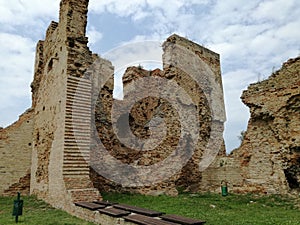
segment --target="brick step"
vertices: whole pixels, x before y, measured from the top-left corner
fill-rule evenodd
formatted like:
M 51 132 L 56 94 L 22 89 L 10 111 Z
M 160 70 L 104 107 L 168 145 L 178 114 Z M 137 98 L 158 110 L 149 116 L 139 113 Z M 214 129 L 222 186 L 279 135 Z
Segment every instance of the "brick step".
M 81 113 L 71 112 L 67 112 L 65 116 L 66 119 L 73 119 L 70 121 L 73 121 L 75 119 L 83 119 L 87 121 L 91 121 L 90 117 L 90 113 Z
M 78 92 L 73 94 L 71 93 L 67 93 L 66 99 L 66 103 L 70 103 L 66 105 L 70 106 L 69 105 L 83 104 L 81 103 L 89 104 L 90 106 L 91 102 L 91 96 L 84 93 L 80 93 Z
M 91 140 L 90 136 L 80 136 L 74 135 L 76 136 L 71 136 L 66 135 L 64 136 L 65 140 L 66 143 L 66 141 L 68 142 L 72 141 L 78 143 L 76 142 L 85 143 L 89 143 Z
M 87 165 L 88 163 L 86 160 L 82 159 L 75 160 L 71 159 L 68 159 L 64 158 L 64 160 L 63 164 L 66 165 L 70 164 L 73 165 Z
M 82 168 L 79 170 L 75 168 L 63 168 L 63 174 L 76 175 L 89 175 L 89 168 Z
M 83 153 L 79 152 L 73 152 L 71 153 L 64 153 L 64 157 L 67 158 L 73 158 L 71 159 L 78 158 L 84 158 L 89 157 L 90 153 L 88 152 L 84 153 L 86 152 Z
M 68 92 L 66 98 L 67 96 L 67 101 L 71 101 L 72 103 L 77 102 L 83 102 L 90 103 L 91 101 L 91 94 L 89 93 L 87 93 L 83 91 L 82 92 L 78 91 L 73 93 Z
M 64 155 L 64 163 L 68 164 L 71 163 L 89 163 L 90 161 L 89 157 L 88 156 L 85 158 L 82 156 L 78 157 L 80 156 L 77 157 L 67 156 Z
M 84 132 L 82 131 L 87 132 L 87 129 L 80 129 L 80 126 L 76 125 L 77 126 L 73 125 L 66 125 L 65 123 L 65 131 L 71 132 L 75 131 L 73 132 Z M 90 131 L 89 128 L 88 130 Z
M 67 84 L 68 86 L 73 85 L 78 85 L 80 84 L 84 86 L 86 85 L 90 85 L 91 87 L 91 81 L 87 79 L 80 78 L 76 79 L 75 80 L 73 76 L 72 79 L 70 76 L 67 81 Z
M 64 134 L 67 135 L 74 135 L 75 131 L 76 132 L 76 135 L 87 135 L 85 136 L 90 135 L 86 130 L 76 130 L 74 131 L 69 129 L 66 129 Z
M 82 83 L 68 82 L 67 84 L 67 88 L 68 92 L 70 90 L 75 90 L 79 89 L 80 90 L 89 91 L 90 94 L 91 90 L 91 86 L 92 87 L 91 83 Z
M 88 130 L 90 133 L 90 129 L 91 125 L 90 121 L 83 121 L 81 122 L 75 121 L 75 123 L 71 121 L 66 121 L 65 124 L 65 126 L 68 126 L 68 128 L 75 129 L 75 131 L 81 131 L 79 130 L 87 132 L 86 131 Z M 70 131 L 69 129 L 66 131 Z
M 69 87 L 71 86 L 67 87 L 67 97 L 70 96 L 72 97 L 76 95 L 76 96 L 80 95 L 78 96 L 85 96 L 89 98 L 90 98 L 91 94 L 91 87 L 88 87 L 86 88 L 82 86 L 74 87 Z
M 168 215 L 164 215 L 159 217 L 162 218 L 164 220 L 172 222 L 178 223 L 182 225 L 202 225 L 206 223 L 206 221 L 198 220 L 189 218 L 176 215 L 172 214 Z
M 74 152 L 86 152 L 84 151 L 89 152 L 90 150 L 91 144 L 86 141 L 85 142 L 82 140 L 78 138 L 77 140 L 73 139 L 68 139 L 68 142 L 65 142 L 65 146 L 64 144 L 65 150 L 69 150 L 69 152 L 73 151 Z M 70 141 L 73 140 L 73 142 Z
M 78 128 L 78 126 L 80 126 L 79 129 L 82 125 L 84 127 L 81 129 L 85 128 L 85 129 L 89 128 L 91 124 L 91 120 L 89 118 L 88 119 L 86 115 L 84 116 L 78 117 L 80 116 L 76 115 L 74 117 L 71 115 L 66 115 L 65 117 L 66 121 L 65 119 L 65 125 L 68 126 L 73 126 L 73 128 L 76 124 Z
M 77 95 L 73 94 L 75 95 L 67 95 L 67 97 L 66 101 L 67 105 L 75 105 L 79 104 L 79 105 L 83 103 L 90 105 L 91 104 L 91 100 L 90 96 L 86 96 L 82 94 L 81 93 L 81 97 L 79 93 L 75 94 Z
M 64 148 L 65 146 L 64 151 L 65 153 L 82 152 L 89 152 L 90 150 L 90 145 L 86 145 L 86 148 L 84 148 L 75 144 L 74 145 L 68 144 L 66 145 L 65 143 Z
M 71 166 L 69 166 L 63 165 L 63 173 L 71 173 L 75 174 L 73 173 L 79 174 L 83 173 L 85 174 L 89 173 L 89 167 L 90 169 L 89 165 L 81 166 L 74 165 L 73 167 Z
M 79 85 L 73 84 L 69 85 L 71 84 L 67 84 L 67 88 L 68 92 L 72 92 L 79 91 L 84 92 L 91 93 L 91 85 L 83 84 Z
M 86 170 L 89 171 L 90 166 L 87 164 L 78 164 L 80 165 L 74 164 L 69 164 L 65 165 L 64 163 L 63 167 L 63 171 L 82 171 L 82 172 Z
M 64 151 L 64 155 L 67 156 L 85 156 L 90 154 L 90 150 L 86 148 L 87 149 L 81 148 L 83 149 L 75 149 L 65 148 Z M 78 148 L 77 145 L 76 147 Z
M 91 95 L 91 86 L 85 85 L 87 86 L 83 85 L 67 85 L 67 90 L 69 93 L 82 92 L 89 93 L 87 94 Z
M 88 106 L 82 107 L 78 106 L 75 108 L 74 109 L 73 105 L 66 105 L 66 110 L 70 110 L 68 111 L 73 110 L 78 110 L 79 111 L 84 110 L 82 111 L 87 112 L 87 110 L 91 111 L 91 106 L 90 105 Z
M 77 108 L 78 107 L 85 108 L 91 108 L 91 102 L 90 102 L 86 100 L 85 101 L 71 100 L 67 99 L 66 106 L 67 107 Z M 72 107 L 75 106 L 76 106 L 76 107 Z
M 89 165 L 87 161 L 83 159 L 79 160 L 71 160 L 73 159 L 69 160 L 71 159 L 68 160 L 64 159 L 63 165 L 66 167 L 71 167 L 69 168 L 77 166 L 83 166 L 81 167 L 86 166 L 88 166 Z
M 160 219 L 147 216 L 136 214 L 133 214 L 123 217 L 125 220 L 126 221 L 132 222 L 141 225 L 178 225 L 180 224 L 166 221 Z
M 63 177 L 64 176 L 67 178 L 75 178 L 89 176 L 89 171 L 65 171 L 64 169 L 63 173 Z
M 68 117 L 75 118 L 73 117 L 80 118 L 85 118 L 86 120 L 90 120 L 90 119 L 86 117 L 89 116 L 90 116 L 90 112 L 82 112 L 70 111 L 68 112 L 67 110 L 65 118 L 70 118 Z
M 67 85 L 67 89 L 68 91 L 71 90 L 76 90 L 89 91 L 90 94 L 91 92 L 91 84 L 85 83 L 80 84 L 72 83 L 69 82 Z
M 65 144 L 64 148 L 65 146 L 64 151 L 64 153 L 84 153 L 82 154 L 87 153 L 91 152 L 90 151 L 90 145 L 86 145 L 86 147 L 85 148 L 79 145 L 75 145 L 71 146 L 71 145 L 66 146 Z
M 116 204 L 118 205 L 114 205 L 114 207 L 120 209 L 132 212 L 141 214 L 143 215 L 155 217 L 156 216 L 160 216 L 164 213 L 156 211 L 143 208 L 138 207 L 125 204 Z
M 67 87 L 79 87 L 77 86 L 82 87 L 91 87 L 91 82 L 89 80 L 85 80 L 81 79 L 83 80 L 77 81 L 68 80 L 67 85 Z
M 77 142 L 71 143 L 65 143 L 64 148 L 65 146 L 64 150 L 65 148 L 65 153 L 89 153 L 90 151 L 91 144 L 81 143 L 79 139 L 77 144 Z
M 90 139 L 86 140 L 85 139 L 81 139 L 77 141 L 76 140 L 78 139 L 73 138 L 71 139 L 65 139 L 64 142 L 65 144 L 68 143 L 85 144 L 89 144 L 90 143 Z
M 80 108 L 78 107 L 75 108 L 71 106 L 67 106 L 66 109 L 68 111 L 73 111 L 84 112 L 91 111 L 91 108 L 89 107 Z
M 86 131 L 85 132 L 87 133 L 84 133 L 80 132 L 82 133 L 75 131 L 74 133 L 70 134 L 70 130 L 68 133 L 65 133 L 64 137 L 68 139 L 69 140 L 74 140 L 74 142 L 76 141 L 80 141 L 82 137 L 83 140 L 88 139 L 90 140 L 91 138 L 90 134 Z
M 64 149 L 64 154 L 66 154 L 75 155 L 73 154 L 82 155 L 89 154 L 90 152 L 90 148 L 80 148 L 80 146 L 78 147 L 79 146 L 74 146 L 74 148 L 68 147 Z

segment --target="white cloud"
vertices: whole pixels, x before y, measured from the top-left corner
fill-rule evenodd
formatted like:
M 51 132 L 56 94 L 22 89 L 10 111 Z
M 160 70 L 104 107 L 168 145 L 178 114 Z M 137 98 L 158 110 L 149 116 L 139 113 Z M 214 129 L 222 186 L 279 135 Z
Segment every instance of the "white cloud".
M 133 0 L 129 1 L 117 0 L 107 0 L 105 1 L 91 0 L 89 4 L 89 8 L 92 12 L 97 13 L 101 13 L 106 10 L 108 12 L 116 14 L 120 16 L 130 16 L 134 14 L 139 11 L 140 11 L 141 8 L 145 6 L 145 1 L 143 0 Z
M 293 11 L 293 7 L 299 7 L 299 1 L 291 0 L 270 0 L 268 1 L 262 1 L 257 8 L 254 13 L 254 15 L 257 19 L 262 20 L 270 20 L 278 22 L 282 22 L 288 18 L 291 11 Z
M 0 80 L 0 110 L 3 114 L 1 112 L 0 126 L 6 126 L 17 119 L 20 114 L 25 111 L 26 107 L 30 107 L 30 83 L 32 79 L 33 74 L 34 54 L 34 50 L 35 44 L 31 39 L 23 37 L 19 35 L 15 35 L 6 33 L 0 33 Z
M 87 36 L 89 41 L 89 45 L 93 45 L 95 44 L 102 39 L 103 36 L 102 33 L 101 33 L 94 28 L 96 27 L 91 26 L 93 27 L 90 27 L 87 31 Z
M 0 23 L 8 23 L 11 25 L 34 24 L 36 18 L 47 18 L 55 16 L 53 15 L 58 15 L 59 5 L 59 0 L 42 0 L 44 1 L 36 0 L 12 0 L 8 1 L 4 0 L 0 0 Z

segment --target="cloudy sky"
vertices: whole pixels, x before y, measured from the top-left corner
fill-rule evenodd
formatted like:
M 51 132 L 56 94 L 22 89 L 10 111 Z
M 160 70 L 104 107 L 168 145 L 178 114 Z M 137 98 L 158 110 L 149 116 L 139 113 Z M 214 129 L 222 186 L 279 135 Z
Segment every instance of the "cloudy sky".
M 300 53 L 300 0 L 294 0 L 185 0 L 132 0 L 128 1 L 120 0 L 90 0 L 88 28 L 89 44 L 92 51 L 103 55 L 108 51 L 125 43 L 130 43 L 134 41 L 153 40 L 161 42 L 172 33 L 176 33 L 200 44 L 220 54 L 227 117 L 226 128 L 224 135 L 228 152 L 239 145 L 239 141 L 237 137 L 241 131 L 246 129 L 249 116 L 248 109 L 241 103 L 240 98 L 242 91 L 250 84 L 266 78 L 274 71 L 280 68 L 282 63 L 291 58 L 297 57 Z M 45 32 L 51 20 L 58 21 L 59 0 L 0 0 L 0 121 L 0 126 L 5 127 L 15 121 L 31 104 L 30 84 L 33 78 L 33 71 L 35 48 L 37 41 L 45 38 Z

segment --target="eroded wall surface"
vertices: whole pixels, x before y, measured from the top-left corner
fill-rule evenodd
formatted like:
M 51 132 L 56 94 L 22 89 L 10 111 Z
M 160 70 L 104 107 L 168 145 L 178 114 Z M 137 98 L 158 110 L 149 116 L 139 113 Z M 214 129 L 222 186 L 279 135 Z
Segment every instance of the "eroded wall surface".
M 91 95 L 92 78 L 84 75 L 87 69 L 97 56 L 92 54 L 87 46 L 88 40 L 86 36 L 87 13 L 88 1 L 84 0 L 77 1 L 67 0 L 62 0 L 60 4 L 60 11 L 59 22 L 52 22 L 47 30 L 45 40 L 39 42 L 37 46 L 35 72 L 34 80 L 32 85 L 34 113 L 33 144 L 31 171 L 31 181 L 30 192 L 47 201 L 56 207 L 63 208 L 69 211 L 72 203 L 78 201 L 99 199 L 100 195 L 90 182 L 89 175 L 89 159 L 85 155 L 89 156 L 90 143 Z
M 193 191 L 198 191 L 201 185 L 202 176 L 199 165 L 205 151 L 208 147 L 208 143 L 211 136 L 212 123 L 216 124 L 220 140 L 213 145 L 215 152 L 211 154 L 226 155 L 222 137 L 225 114 L 220 67 L 219 55 L 188 40 L 177 35 L 171 35 L 163 45 L 164 50 L 163 61 L 164 69 L 146 70 L 141 67 L 128 67 L 123 77 L 124 93 L 124 100 L 113 100 L 112 87 L 102 89 L 96 109 L 96 124 L 99 137 L 108 153 L 122 164 L 131 165 L 120 170 L 112 166 L 107 175 L 112 178 L 123 176 L 127 178 L 119 182 L 113 182 L 95 171 L 91 171 L 94 184 L 101 190 L 108 191 L 130 191 L 156 195 L 164 193 L 170 195 L 176 195 L 178 187 Z M 197 139 L 194 147 L 190 147 L 193 137 L 184 137 L 193 126 L 197 126 Z M 195 118 L 186 113 L 186 109 L 194 107 L 196 114 Z M 121 106 L 125 101 L 133 103 L 129 111 Z M 157 132 L 154 137 L 150 129 L 165 129 L 164 132 Z M 180 156 L 172 160 L 168 157 L 174 153 Z M 113 105 L 120 110 L 113 116 Z M 151 173 L 141 168 L 152 167 Z M 155 182 L 153 177 L 161 177 L 161 181 Z M 215 110 L 216 117 L 212 117 L 212 110 Z M 179 101 L 176 109 L 173 101 Z M 117 118 L 116 121 L 112 121 L 112 116 Z M 166 88 L 172 84 L 174 84 L 171 89 Z M 137 145 L 133 144 L 133 139 L 137 141 Z M 189 126 L 184 127 L 183 121 Z M 126 124 L 126 120 L 130 121 L 128 126 Z M 97 160 L 97 153 L 93 159 Z M 156 169 L 155 165 L 162 165 Z M 191 139 L 182 142 L 182 139 Z M 152 124 L 154 118 L 158 119 Z M 182 163 L 182 168 L 177 167 Z M 184 161 L 188 154 L 188 160 Z M 166 93 L 160 92 L 165 89 Z M 215 107 L 214 102 L 218 102 Z M 139 184 L 138 179 L 142 180 Z M 117 124 L 115 128 L 113 123 Z M 160 143 L 156 142 L 161 139 Z M 193 151 L 190 155 L 189 151 Z
M 30 181 L 31 155 L 32 151 L 33 129 L 33 110 L 29 110 L 21 115 L 18 121 L 6 128 L 0 130 L 0 195 L 16 195 L 17 192 L 20 192 L 24 195 L 29 195 Z
M 205 172 L 206 181 L 204 185 L 208 188 L 210 186 L 218 192 L 221 180 L 227 180 L 232 191 L 245 193 L 249 192 L 268 193 L 280 193 L 285 194 L 289 192 L 299 192 L 300 188 L 300 103 L 300 57 L 286 61 L 280 70 L 272 74 L 268 79 L 249 86 L 242 96 L 242 100 L 250 109 L 251 116 L 249 121 L 247 130 L 242 143 L 240 147 L 227 157 L 223 158 L 218 158 L 210 168 Z

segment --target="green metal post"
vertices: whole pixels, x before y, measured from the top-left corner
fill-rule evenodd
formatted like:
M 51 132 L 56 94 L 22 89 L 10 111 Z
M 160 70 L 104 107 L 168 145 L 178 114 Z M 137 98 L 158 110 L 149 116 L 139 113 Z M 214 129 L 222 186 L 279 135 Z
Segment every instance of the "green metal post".
M 221 180 L 221 192 L 222 196 L 227 196 L 228 194 L 228 189 L 227 182 L 223 180 L 222 182 Z
M 18 217 L 22 215 L 23 207 L 23 200 L 20 199 L 20 192 L 18 192 L 17 198 L 18 199 L 14 200 L 13 212 L 12 215 L 15 216 L 15 222 L 18 223 Z

